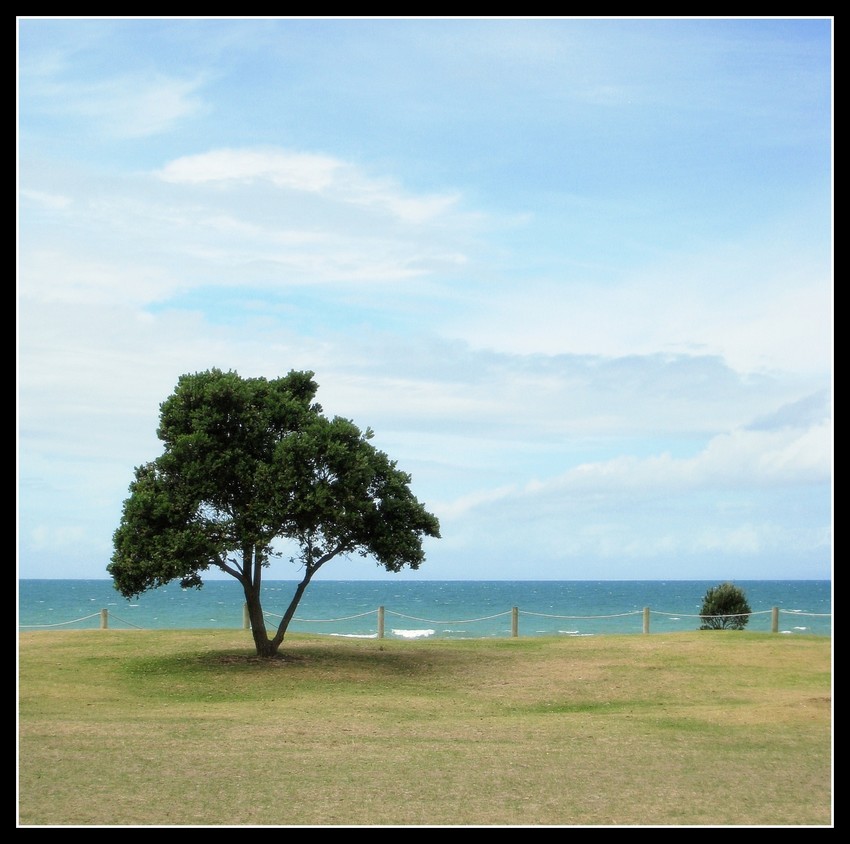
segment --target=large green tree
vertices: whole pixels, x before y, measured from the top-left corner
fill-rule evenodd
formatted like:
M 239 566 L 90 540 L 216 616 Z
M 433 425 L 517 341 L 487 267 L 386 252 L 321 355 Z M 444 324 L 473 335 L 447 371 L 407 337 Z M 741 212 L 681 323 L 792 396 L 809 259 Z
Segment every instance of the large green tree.
M 258 656 L 275 656 L 307 586 L 318 570 L 332 558 L 356 554 L 373 557 L 387 570 L 418 569 L 424 559 L 423 538 L 440 536 L 438 520 L 414 496 L 410 488 L 411 477 L 369 442 L 374 434 L 341 417 L 327 418 L 314 400 L 318 388 L 311 372 L 292 371 L 280 379 L 242 378 L 237 373 L 212 370 L 181 376 L 173 394 L 161 404 L 158 436 L 165 446 L 160 457 L 136 468 L 114 539 L 114 552 L 107 568 L 119 593 L 129 598 L 178 579 L 183 587 L 202 587 L 202 573 L 211 569 L 228 573 L 242 584 Z M 303 575 L 275 633 L 270 637 L 261 603 L 262 577 L 272 558 L 281 555 L 280 543 L 293 547 Z

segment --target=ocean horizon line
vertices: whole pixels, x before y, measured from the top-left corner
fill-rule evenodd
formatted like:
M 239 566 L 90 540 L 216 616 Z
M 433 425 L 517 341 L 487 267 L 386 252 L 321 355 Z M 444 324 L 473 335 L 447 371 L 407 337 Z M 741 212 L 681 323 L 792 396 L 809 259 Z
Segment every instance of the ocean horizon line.
M 383 578 L 376 580 L 314 580 L 305 591 L 290 629 L 362 636 L 373 634 L 378 628 L 379 612 L 386 612 L 396 629 L 435 630 L 436 637 L 481 637 L 510 635 L 512 613 L 521 616 L 524 633 L 581 635 L 593 633 L 641 632 L 643 614 L 648 609 L 653 617 L 653 629 L 670 631 L 696 625 L 704 595 L 720 580 L 420 580 Z M 183 587 L 176 581 L 146 591 L 130 599 L 123 597 L 109 578 L 24 578 L 18 584 L 19 627 L 60 625 L 72 622 L 96 624 L 99 611 L 108 610 L 112 623 L 157 628 L 238 627 L 244 625 L 244 594 L 233 577 L 206 580 L 202 588 Z M 802 579 L 734 580 L 745 593 L 752 610 L 750 629 L 768 629 L 773 608 L 780 609 L 790 632 L 827 632 L 831 629 L 833 586 L 832 580 Z M 298 581 L 267 579 L 262 584 L 264 615 L 275 625 L 294 595 Z
M 737 578 L 718 576 L 719 577 L 619 578 L 430 578 L 314 578 L 311 582 L 340 583 L 415 583 L 419 582 L 440 583 L 452 582 L 465 583 L 568 583 L 572 582 L 587 583 L 656 583 L 679 582 L 684 583 L 707 582 L 821 582 L 832 582 L 832 577 L 787 577 L 765 578 L 747 577 Z M 18 581 L 88 581 L 109 582 L 113 579 L 109 577 L 17 577 Z M 263 578 L 263 583 L 277 582 L 298 584 L 301 578 L 276 578 Z M 231 576 L 207 577 L 204 582 L 229 582 L 237 579 Z M 178 583 L 176 579 L 162 586 Z

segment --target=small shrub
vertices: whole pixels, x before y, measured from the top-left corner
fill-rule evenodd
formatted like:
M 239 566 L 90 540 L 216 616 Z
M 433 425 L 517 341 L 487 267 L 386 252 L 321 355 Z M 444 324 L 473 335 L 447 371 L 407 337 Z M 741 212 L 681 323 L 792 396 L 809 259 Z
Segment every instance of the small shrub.
M 699 629 L 703 630 L 712 629 L 743 629 L 748 623 L 751 610 L 744 593 L 740 588 L 729 582 L 725 582 L 708 590 L 705 595 L 700 613 L 702 623 Z

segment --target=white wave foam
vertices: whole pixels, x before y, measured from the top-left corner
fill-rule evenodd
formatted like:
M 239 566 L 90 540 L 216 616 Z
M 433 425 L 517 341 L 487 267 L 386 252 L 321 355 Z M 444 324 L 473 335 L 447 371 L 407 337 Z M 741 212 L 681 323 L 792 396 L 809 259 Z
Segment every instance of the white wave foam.
M 399 637 L 411 639 L 414 638 L 423 638 L 435 635 L 436 631 L 432 629 L 423 629 L 419 630 L 405 629 L 392 629 L 392 634 Z
M 373 639 L 377 638 L 377 633 L 373 634 L 350 634 L 336 633 L 332 633 L 328 635 L 339 637 L 348 638 Z

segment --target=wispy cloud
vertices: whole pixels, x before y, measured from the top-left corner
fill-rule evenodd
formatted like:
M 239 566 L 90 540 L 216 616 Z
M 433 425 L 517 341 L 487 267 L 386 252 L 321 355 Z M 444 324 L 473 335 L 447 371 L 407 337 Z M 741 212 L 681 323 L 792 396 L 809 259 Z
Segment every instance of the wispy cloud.
M 42 113 L 90 124 L 92 131 L 114 139 L 139 139 L 160 135 L 172 131 L 187 119 L 197 117 L 205 112 L 207 108 L 201 93 L 204 86 L 203 80 L 181 78 L 155 73 L 117 75 L 107 80 L 58 81 L 54 76 L 59 66 L 49 68 L 39 79 L 28 87 L 28 107 L 37 109 Z
M 24 200 L 46 209 L 58 211 L 66 209 L 73 201 L 70 197 L 65 195 L 43 191 L 37 191 L 24 189 L 20 193 L 20 197 Z
M 547 502 L 547 508 L 560 497 L 636 494 L 654 496 L 663 489 L 667 494 L 724 489 L 748 489 L 778 486 L 797 487 L 828 482 L 831 475 L 833 431 L 831 419 L 805 430 L 785 429 L 771 432 L 739 430 L 712 438 L 704 449 L 694 457 L 676 458 L 668 453 L 647 457 L 623 456 L 610 460 L 581 464 L 558 476 L 531 480 L 523 485 L 504 486 L 467 495 L 443 506 L 442 513 L 457 518 L 473 509 L 500 500 Z
M 267 182 L 279 189 L 321 194 L 352 205 L 378 207 L 408 223 L 424 223 L 443 215 L 457 203 L 457 195 L 439 195 L 417 196 L 406 192 L 388 178 L 378 179 L 366 175 L 356 166 L 326 155 L 271 149 L 225 149 L 181 158 L 166 164 L 160 176 L 168 182 L 196 184 L 239 182 Z

